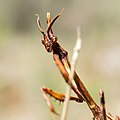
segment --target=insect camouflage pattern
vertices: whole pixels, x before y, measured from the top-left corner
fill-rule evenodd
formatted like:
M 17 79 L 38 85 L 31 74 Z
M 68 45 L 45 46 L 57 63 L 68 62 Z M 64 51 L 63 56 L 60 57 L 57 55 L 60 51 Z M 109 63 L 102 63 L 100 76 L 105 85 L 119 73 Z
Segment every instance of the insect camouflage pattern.
M 47 13 L 47 33 L 45 34 L 42 29 L 41 26 L 40 19 L 38 15 L 39 14 L 36 14 L 37 18 L 37 24 L 40 32 L 42 33 L 43 37 L 42 43 L 47 51 L 48 52 L 53 52 L 54 56 L 55 54 L 59 54 L 58 55 L 61 61 L 63 59 L 68 60 L 65 58 L 67 58 L 68 53 L 61 47 L 57 41 L 57 36 L 54 35 L 51 27 L 52 27 L 53 24 L 62 13 L 63 11 L 63 9 L 60 13 L 51 20 L 50 19 L 50 13 Z M 45 87 L 41 88 L 41 90 L 45 99 L 46 99 L 47 103 L 49 107 L 52 112 L 56 113 L 54 109 L 53 111 L 53 108 L 48 96 L 46 95 L 48 94 L 57 100 L 61 102 L 64 102 L 65 99 L 65 95 L 63 94 L 61 94 L 50 89 Z M 76 97 L 71 96 L 70 99 L 70 100 L 78 102 L 83 102 L 83 98 L 82 97 L 76 88 L 71 84 L 71 86 L 72 88 L 79 97 L 78 98 Z M 68 75 L 67 73 L 67 78 L 63 73 L 63 77 L 67 80 L 65 81 L 68 82 Z M 69 63 L 68 61 L 67 61 L 68 64 L 65 65 L 68 67 L 70 66 Z M 61 67 L 63 71 L 64 70 L 66 72 L 65 68 L 62 68 L 63 64 Z
M 101 119 L 102 113 L 101 108 L 97 105 L 87 90 L 79 77 L 76 72 L 74 72 L 74 76 L 73 78 L 75 85 L 69 81 L 69 74 L 71 69 L 70 68 L 70 63 L 68 59 L 68 53 L 62 48 L 58 42 L 58 38 L 53 33 L 52 27 L 54 23 L 62 13 L 64 9 L 61 12 L 55 16 L 51 21 L 50 17 L 50 13 L 48 11 L 47 16 L 47 30 L 46 35 L 44 32 L 41 27 L 40 19 L 38 15 L 39 14 L 36 14 L 37 18 L 37 24 L 40 32 L 42 33 L 43 37 L 42 43 L 47 51 L 48 52 L 53 54 L 53 58 L 57 66 L 63 77 L 65 81 L 71 88 L 75 93 L 78 96 L 76 97 L 70 96 L 70 100 L 73 101 L 80 103 L 83 103 L 81 102 L 85 101 L 92 112 L 95 120 L 103 120 Z M 43 96 L 46 101 L 48 106 L 49 106 L 50 111 L 58 115 L 59 114 L 55 111 L 53 106 L 50 100 L 48 95 L 52 96 L 52 97 L 61 102 L 64 102 L 65 98 L 65 95 L 54 91 L 48 88 L 44 87 L 42 87 L 41 90 Z M 113 116 L 109 114 L 106 115 L 109 120 L 115 120 Z

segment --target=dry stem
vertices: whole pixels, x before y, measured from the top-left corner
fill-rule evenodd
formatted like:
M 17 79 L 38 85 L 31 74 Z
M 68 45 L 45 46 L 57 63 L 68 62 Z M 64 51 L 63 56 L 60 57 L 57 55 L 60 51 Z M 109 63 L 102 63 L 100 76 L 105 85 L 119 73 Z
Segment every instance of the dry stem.
M 73 82 L 74 73 L 75 69 L 75 66 L 77 62 L 78 56 L 79 51 L 81 47 L 81 41 L 79 33 L 80 35 L 80 30 L 78 27 L 77 32 L 77 36 L 78 36 L 76 44 L 74 48 L 74 50 L 71 62 L 71 69 L 69 75 L 69 80 L 72 84 Z M 69 101 L 71 93 L 71 87 L 69 86 L 68 85 L 66 89 L 65 100 L 62 112 L 61 119 L 62 120 L 66 120 L 68 109 L 69 105 Z
M 100 89 L 99 95 L 100 93 L 100 97 L 101 109 L 102 116 L 101 116 L 103 120 L 107 120 L 106 115 L 105 102 L 104 92 L 101 90 Z

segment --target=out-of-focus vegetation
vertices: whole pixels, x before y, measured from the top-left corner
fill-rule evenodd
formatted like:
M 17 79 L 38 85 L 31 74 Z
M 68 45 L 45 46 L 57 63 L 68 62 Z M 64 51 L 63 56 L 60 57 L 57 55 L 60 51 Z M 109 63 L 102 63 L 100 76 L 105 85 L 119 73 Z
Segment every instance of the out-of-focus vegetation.
M 113 114 L 120 113 L 120 93 L 119 95 L 120 87 L 119 88 L 120 80 L 120 22 L 120 0 L 109 1 L 111 0 L 93 0 L 95 1 L 87 0 L 65 0 L 67 1 L 61 0 L 51 0 L 47 1 L 43 0 L 19 0 L 1 0 L 0 5 L 0 120 L 48 120 L 52 119 L 52 117 L 43 98 L 39 90 L 41 86 L 45 85 L 57 91 L 64 93 L 65 91 L 66 84 L 63 79 L 52 60 L 52 56 L 45 51 L 43 45 L 39 42 L 43 36 L 39 32 L 36 23 L 36 18 L 33 14 L 38 13 L 41 19 L 43 29 L 46 30 L 46 12 L 49 11 L 51 12 L 51 16 L 53 17 L 60 12 L 62 8 L 66 8 L 64 12 L 61 17 L 57 21 L 54 26 L 54 32 L 58 37 L 60 42 L 69 53 L 70 57 L 72 54 L 72 50 L 76 40 L 76 28 L 78 25 L 81 26 L 82 37 L 83 41 L 78 64 L 77 65 L 77 71 L 95 100 L 99 103 L 99 94 L 98 96 L 99 89 L 103 89 L 105 93 L 106 99 L 106 106 L 109 111 Z M 81 104 L 71 103 L 70 106 L 68 119 L 70 120 L 77 119 L 92 119 L 92 115 L 85 104 Z M 56 110 L 60 113 L 62 105 L 60 107 L 58 102 L 54 103 L 56 107 Z

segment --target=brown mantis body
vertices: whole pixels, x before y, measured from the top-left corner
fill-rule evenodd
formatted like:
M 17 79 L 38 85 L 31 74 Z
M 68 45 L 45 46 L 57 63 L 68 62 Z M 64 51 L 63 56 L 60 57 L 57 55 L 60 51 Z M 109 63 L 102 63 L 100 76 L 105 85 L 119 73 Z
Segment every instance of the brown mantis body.
M 100 107 L 98 106 L 90 95 L 89 93 L 80 79 L 76 72 L 74 74 L 74 81 L 75 85 L 69 81 L 69 79 L 70 63 L 68 59 L 68 54 L 60 45 L 57 40 L 57 37 L 53 34 L 52 27 L 52 26 L 57 19 L 61 14 L 63 11 L 63 10 L 51 20 L 50 19 L 50 13 L 47 13 L 47 33 L 45 34 L 42 29 L 41 26 L 39 17 L 37 14 L 37 24 L 40 31 L 43 35 L 43 38 L 42 43 L 47 51 L 48 52 L 52 52 L 53 54 L 53 58 L 57 66 L 66 82 L 70 86 L 77 96 L 78 97 L 70 97 L 70 100 L 74 100 L 74 101 L 82 103 L 84 101 L 85 101 L 92 112 L 95 120 L 102 120 L 101 117 L 101 112 L 102 114 Z M 48 94 L 50 95 L 56 99 L 64 102 L 65 96 L 66 95 L 55 92 L 50 89 L 46 88 L 42 88 L 42 92 L 46 93 L 44 95 Z M 114 118 L 110 115 L 108 114 L 106 115 L 110 120 L 114 120 Z M 49 106 L 51 106 L 50 104 Z M 54 111 L 53 109 L 52 111 Z
M 53 35 L 53 32 L 51 28 L 53 24 L 56 20 L 61 14 L 62 12 L 59 14 L 54 18 L 52 19 L 54 20 L 50 20 L 50 13 L 47 13 L 47 25 L 48 23 L 47 30 L 47 34 L 44 33 L 41 27 L 39 16 L 36 13 L 37 19 L 37 24 L 40 31 L 43 35 L 44 40 L 43 38 L 42 43 L 47 51 L 48 52 L 53 52 L 53 57 L 55 60 L 57 56 L 55 55 L 58 54 L 58 55 L 61 60 L 66 58 L 68 54 L 59 44 L 57 41 L 57 37 Z M 48 94 L 61 102 L 63 102 L 65 98 L 65 95 L 55 92 L 47 88 L 41 88 L 44 93 Z M 74 92 L 78 95 L 78 98 L 74 97 L 71 96 L 70 99 L 71 100 L 78 102 L 83 102 L 83 99 L 78 90 L 70 83 L 69 83 Z M 65 72 L 63 73 L 65 74 L 62 74 L 66 81 L 67 83 L 69 80 L 68 74 L 67 72 L 63 66 L 64 65 L 60 65 L 61 71 Z

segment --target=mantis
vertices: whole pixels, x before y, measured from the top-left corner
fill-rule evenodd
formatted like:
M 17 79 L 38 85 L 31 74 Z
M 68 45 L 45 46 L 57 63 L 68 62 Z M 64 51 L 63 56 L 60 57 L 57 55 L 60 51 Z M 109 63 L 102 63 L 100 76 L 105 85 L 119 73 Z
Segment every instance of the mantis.
M 52 27 L 55 22 L 61 15 L 64 10 L 63 8 L 62 11 L 58 14 L 51 20 L 50 18 L 50 14 L 48 11 L 47 16 L 47 26 L 46 33 L 42 30 L 39 16 L 36 13 L 37 19 L 37 25 L 40 32 L 43 36 L 43 40 L 41 40 L 41 41 L 45 48 L 48 53 L 52 53 L 53 57 L 54 60 L 57 66 L 65 81 L 71 88 L 74 92 L 76 95 L 76 97 L 70 96 L 70 100 L 73 101 L 80 103 L 86 102 L 88 106 L 93 114 L 95 120 L 101 120 L 102 112 L 101 108 L 99 107 L 91 96 L 82 82 L 80 78 L 77 74 L 78 73 L 74 72 L 73 81 L 74 79 L 74 85 L 69 79 L 69 75 L 71 68 L 71 66 L 68 57 L 68 52 L 62 48 L 58 41 L 58 39 L 56 35 L 54 35 L 52 28 Z M 51 89 L 44 87 L 43 88 L 42 86 L 41 91 L 50 109 L 50 111 L 58 115 L 59 114 L 55 111 L 53 106 L 49 99 L 48 95 L 52 96 L 52 97 L 61 102 L 64 102 L 65 98 L 65 95 L 54 91 Z M 107 113 L 108 114 L 103 114 L 105 115 L 104 118 L 107 118 L 110 120 L 115 120 L 115 118 L 111 115 Z M 103 119 L 105 120 L 107 119 Z
M 47 51 L 47 52 L 51 53 L 52 51 L 54 60 L 57 58 L 55 57 L 59 57 L 60 61 L 59 62 L 62 60 L 65 60 L 65 62 L 63 62 L 67 67 L 68 69 L 70 65 L 67 59 L 67 57 L 68 53 L 61 47 L 57 41 L 58 40 L 57 35 L 56 37 L 53 33 L 52 27 L 54 23 L 57 19 L 62 13 L 64 9 L 62 11 L 51 20 L 50 19 L 50 13 L 47 13 L 47 30 L 46 35 L 43 31 L 41 27 L 40 19 L 38 15 L 39 14 L 35 14 L 37 17 L 37 23 L 39 31 L 42 33 L 43 37 L 42 43 Z M 41 91 L 44 95 L 43 94 L 44 98 L 47 97 L 47 103 L 49 103 L 48 105 L 50 109 L 53 113 L 57 113 L 53 110 L 51 110 L 52 106 L 50 105 L 51 103 L 48 98 L 47 95 L 47 94 L 51 96 L 57 100 L 61 102 L 64 102 L 65 98 L 65 95 L 54 91 L 48 88 L 43 87 L 42 89 L 41 87 Z M 73 90 L 78 96 L 78 98 L 76 97 L 71 96 L 70 99 L 70 100 L 75 101 L 81 103 L 79 102 L 83 102 L 83 99 L 76 87 L 71 83 L 69 81 L 69 76 L 64 66 L 62 65 L 60 65 L 61 63 L 59 64 L 58 65 L 60 66 L 60 70 L 67 83 L 70 85 Z

